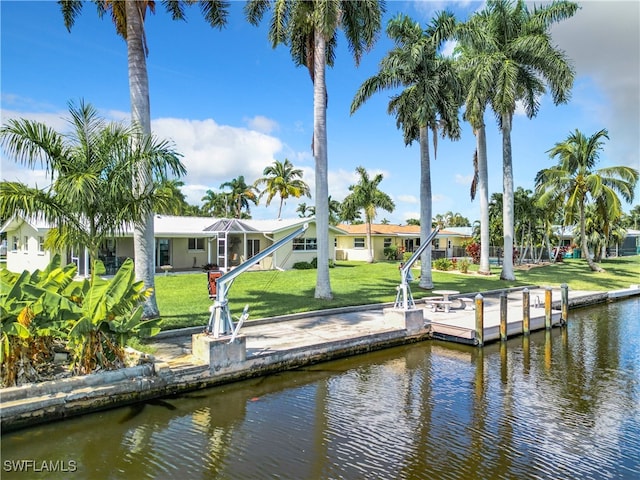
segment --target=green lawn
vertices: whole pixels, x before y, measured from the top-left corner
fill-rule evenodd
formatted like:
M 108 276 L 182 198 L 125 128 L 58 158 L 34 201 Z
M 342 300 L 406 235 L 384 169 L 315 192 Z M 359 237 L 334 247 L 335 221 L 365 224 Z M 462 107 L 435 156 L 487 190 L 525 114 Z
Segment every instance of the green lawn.
M 245 304 L 249 304 L 249 320 L 286 314 L 348 306 L 393 302 L 396 297 L 396 288 L 400 280 L 397 262 L 379 262 L 372 264 L 357 262 L 340 262 L 330 270 L 331 284 L 334 297 L 331 301 L 314 300 L 316 270 L 256 271 L 243 273 L 234 282 L 229 291 L 228 298 L 233 316 L 238 317 Z M 464 275 L 433 270 L 434 289 L 454 289 L 466 294 L 526 285 L 556 286 L 566 282 L 572 290 L 611 290 L 627 288 L 632 284 L 640 284 L 640 256 L 614 258 L 603 261 L 601 265 L 607 270 L 603 273 L 590 272 L 585 260 L 571 259 L 559 264 L 516 271 L 516 281 L 508 282 L 499 279 L 500 267 L 492 268 L 492 276 Z M 162 326 L 163 330 L 193 326 L 206 325 L 209 317 L 208 308 L 213 303 L 209 300 L 205 272 L 188 274 L 159 275 L 156 279 L 156 289 L 158 305 L 163 319 Z M 412 285 L 412 292 L 415 300 L 432 294 L 417 287 L 417 279 Z M 418 276 L 419 270 L 414 270 L 414 277 Z

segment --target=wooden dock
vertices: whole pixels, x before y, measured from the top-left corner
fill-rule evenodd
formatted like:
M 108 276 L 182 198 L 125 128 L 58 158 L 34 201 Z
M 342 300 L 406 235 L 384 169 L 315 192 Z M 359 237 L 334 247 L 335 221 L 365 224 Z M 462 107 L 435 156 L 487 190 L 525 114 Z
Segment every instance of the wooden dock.
M 501 304 L 500 295 L 506 292 L 506 334 L 510 337 L 523 334 L 524 302 L 524 288 L 514 288 L 514 289 L 486 292 L 482 295 L 484 326 L 482 338 L 484 343 L 500 340 Z M 425 320 L 430 326 L 433 338 L 441 340 L 470 344 L 477 344 L 476 319 L 476 310 L 467 308 L 453 308 L 446 312 L 425 307 L 424 312 Z M 551 293 L 551 326 L 558 326 L 561 322 L 561 288 L 542 288 L 536 287 L 527 289 L 529 297 L 529 332 L 546 328 L 546 319 L 545 298 L 549 289 Z M 568 290 L 568 303 L 571 308 L 599 303 L 607 300 L 608 292 L 576 291 Z M 466 302 L 459 302 L 461 307 Z M 454 305 L 457 301 L 452 297 Z

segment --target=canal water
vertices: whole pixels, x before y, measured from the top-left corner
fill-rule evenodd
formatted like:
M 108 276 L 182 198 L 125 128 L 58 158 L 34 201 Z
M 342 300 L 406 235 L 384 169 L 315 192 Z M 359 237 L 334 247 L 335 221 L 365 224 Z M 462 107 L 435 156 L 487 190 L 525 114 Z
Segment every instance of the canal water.
M 570 312 L 569 326 L 478 348 L 431 341 L 335 361 L 293 371 L 86 416 L 2 435 L 2 478 L 165 479 L 621 479 L 640 479 L 640 298 L 630 300 Z

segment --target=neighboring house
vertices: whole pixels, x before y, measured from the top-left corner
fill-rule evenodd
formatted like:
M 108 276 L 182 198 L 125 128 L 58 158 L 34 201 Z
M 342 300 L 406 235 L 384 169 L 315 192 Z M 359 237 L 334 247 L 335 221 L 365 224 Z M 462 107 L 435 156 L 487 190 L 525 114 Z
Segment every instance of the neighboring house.
M 260 261 L 255 268 L 262 269 L 290 269 L 295 262 L 310 261 L 317 256 L 317 247 L 314 218 L 304 218 L 273 220 L 253 220 L 219 219 L 211 217 L 188 217 L 156 215 L 154 221 L 156 271 L 162 271 L 161 267 L 170 266 L 173 271 L 199 270 L 206 264 L 217 264 L 223 271 L 236 266 L 308 223 L 309 227 L 300 237 L 285 245 Z M 9 242 L 7 256 L 7 269 L 17 272 L 25 270 L 31 271 L 46 267 L 54 253 L 60 253 L 64 263 L 76 262 L 81 274 L 88 275 L 88 252 L 75 248 L 62 252 L 51 252 L 44 249 L 44 239 L 50 227 L 43 221 L 29 221 L 16 217 L 3 224 L 0 232 L 6 232 Z M 134 258 L 133 231 L 127 231 L 121 235 L 105 242 L 102 246 L 99 256 L 109 273 L 114 273 L 126 258 Z M 335 235 L 342 232 L 333 226 L 330 231 L 330 238 L 335 244 Z M 330 247 L 329 258 L 335 259 L 335 251 Z
M 401 251 L 412 252 L 420 246 L 420 226 L 408 225 L 375 224 L 371 226 L 371 234 L 374 260 L 386 260 L 384 252 L 386 248 L 395 246 Z M 336 260 L 347 260 L 366 261 L 368 256 L 367 233 L 366 235 L 367 224 L 350 225 L 342 224 L 337 226 L 345 234 L 338 234 L 336 240 Z M 432 243 L 432 258 L 454 258 L 467 256 L 463 245 L 472 239 L 472 227 L 454 227 L 440 230 Z
M 640 230 L 631 229 L 627 229 L 624 240 L 620 244 L 610 245 L 607 249 L 607 254 L 611 256 L 628 256 L 640 254 Z M 577 245 L 579 247 L 578 243 L 575 239 L 575 233 L 579 233 L 579 226 L 553 226 L 553 233 L 558 240 L 560 246 L 568 247 Z
M 15 272 L 21 272 L 25 270 L 32 272 L 38 269 L 42 270 L 50 263 L 51 259 L 56 253 L 60 253 L 64 257 L 63 252 L 55 252 L 44 249 L 44 241 L 46 234 L 50 228 L 46 222 L 36 219 L 32 219 L 26 220 L 18 217 L 14 217 L 7 221 L 0 230 L 0 232 L 7 234 L 6 268 Z

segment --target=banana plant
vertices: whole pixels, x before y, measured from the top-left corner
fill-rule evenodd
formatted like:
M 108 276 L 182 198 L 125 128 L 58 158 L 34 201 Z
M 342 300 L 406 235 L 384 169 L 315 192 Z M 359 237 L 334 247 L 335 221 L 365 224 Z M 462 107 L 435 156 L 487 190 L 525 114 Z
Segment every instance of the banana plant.
M 55 257 L 45 270 L 32 273 L 25 271 L 21 274 L 12 273 L 5 269 L 0 271 L 0 323 L 2 328 L 0 335 L 0 359 L 3 385 L 7 386 L 15 384 L 19 371 L 24 373 L 27 379 L 34 379 L 35 369 L 32 365 L 43 361 L 51 355 L 51 348 L 55 338 L 66 338 L 66 327 L 77 318 L 76 305 L 61 293 L 71 285 L 76 271 L 75 265 L 60 267 L 59 257 Z
M 128 339 L 133 336 L 155 335 L 160 330 L 158 326 L 159 319 L 143 321 L 141 305 L 152 293 L 152 289 L 145 289 L 142 281 L 135 281 L 134 263 L 128 258 L 111 280 L 106 280 L 93 273 L 90 279 L 85 280 L 80 292 L 82 300 L 79 306 L 81 315 L 69 332 L 69 345 L 73 354 L 73 367 L 79 373 L 87 373 L 98 368 L 111 368 L 121 363 L 124 357 L 124 347 Z
M 0 356 L 3 384 L 7 386 L 14 383 L 20 362 L 25 363 L 26 359 L 41 358 L 54 338 L 66 342 L 72 356 L 72 367 L 78 373 L 88 373 L 98 368 L 112 368 L 120 365 L 124 356 L 124 347 L 131 336 L 152 336 L 159 332 L 159 319 L 143 321 L 141 305 L 151 295 L 151 290 L 144 288 L 143 282 L 136 282 L 132 259 L 125 261 L 112 280 L 103 279 L 96 273 L 81 283 L 74 280 L 77 269 L 73 263 L 61 267 L 60 257 L 56 255 L 44 270 L 19 274 L 12 273 L 5 269 L 0 270 Z

